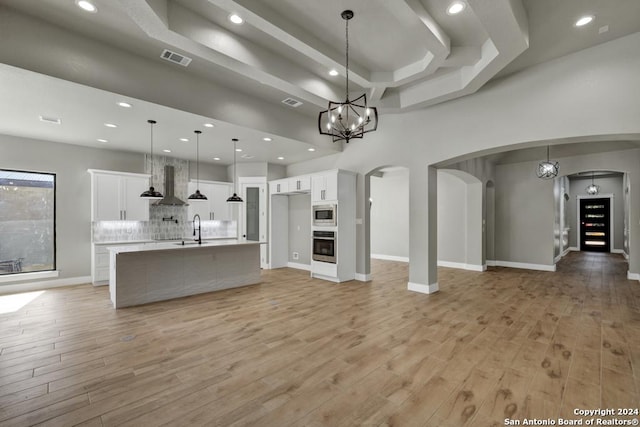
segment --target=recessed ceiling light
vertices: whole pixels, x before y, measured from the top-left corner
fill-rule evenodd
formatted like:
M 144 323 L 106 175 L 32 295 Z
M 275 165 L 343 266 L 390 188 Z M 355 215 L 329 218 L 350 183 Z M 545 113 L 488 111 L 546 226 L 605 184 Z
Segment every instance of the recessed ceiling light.
M 221 159 L 218 157 L 214 157 L 213 160 L 218 161 Z
M 337 70 L 333 69 L 329 71 L 329 75 L 332 76 L 338 76 L 338 74 L 339 74 Z
M 76 5 L 85 11 L 93 13 L 97 13 L 97 7 L 90 2 L 91 1 L 83 0 L 76 0 Z
M 280 156 L 276 158 L 279 160 L 284 160 L 284 157 Z
M 594 17 L 595 16 L 589 15 L 588 16 L 584 16 L 580 18 L 576 21 L 574 25 L 577 27 L 581 27 L 586 25 L 593 21 Z
M 242 149 L 240 148 L 236 148 L 235 151 L 238 152 L 242 152 Z
M 236 14 L 233 14 L 229 16 L 229 19 L 232 23 L 237 24 L 241 24 L 243 23 L 243 19 L 240 16 Z
M 179 140 L 183 142 L 187 142 L 190 140 L 187 138 L 180 138 Z
M 99 142 L 104 143 L 108 142 L 108 140 L 100 138 L 96 140 Z
M 466 3 L 465 3 L 461 1 L 454 1 L 447 9 L 447 14 L 451 15 L 455 15 L 458 14 L 463 11 L 466 7 Z
M 308 148 L 309 153 L 310 152 L 313 152 L 317 150 L 314 148 Z
M 124 108 L 130 108 L 133 106 L 129 103 L 125 102 L 118 102 L 118 104 L 116 104 Z
M 204 126 L 208 128 L 213 128 L 215 125 L 211 123 L 205 123 Z
M 112 123 L 105 123 L 104 126 L 111 128 L 117 128 L 117 125 Z
M 163 152 L 167 153 L 171 153 L 171 150 L 167 149 L 163 149 Z
M 272 140 L 272 138 L 268 137 L 264 137 L 263 140 L 267 142 L 273 141 Z

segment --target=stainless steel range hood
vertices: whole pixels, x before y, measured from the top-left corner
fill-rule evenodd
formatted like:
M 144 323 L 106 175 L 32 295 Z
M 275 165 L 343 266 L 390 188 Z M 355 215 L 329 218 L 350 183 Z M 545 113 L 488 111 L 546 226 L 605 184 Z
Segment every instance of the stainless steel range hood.
M 183 206 L 187 205 L 186 203 L 175 196 L 175 172 L 174 167 L 169 165 L 164 165 L 165 179 L 165 194 L 164 198 L 153 204 L 155 205 L 170 206 Z

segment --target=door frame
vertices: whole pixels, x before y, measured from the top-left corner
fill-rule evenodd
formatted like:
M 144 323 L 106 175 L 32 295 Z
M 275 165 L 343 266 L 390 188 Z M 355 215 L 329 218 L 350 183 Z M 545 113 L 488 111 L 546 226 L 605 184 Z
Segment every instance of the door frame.
M 238 177 L 238 192 L 240 196 L 246 202 L 246 187 L 258 187 L 260 190 L 260 205 L 263 209 L 261 213 L 259 224 L 260 232 L 260 242 L 267 242 L 268 230 L 268 213 L 267 178 L 263 176 L 261 177 Z M 238 212 L 238 237 L 241 238 L 246 234 L 246 225 L 245 221 L 246 215 L 246 203 L 243 202 Z M 262 244 L 260 247 L 261 268 L 268 268 L 268 253 L 266 244 Z
M 588 199 L 609 198 L 610 210 L 610 249 L 609 253 L 614 253 L 614 246 L 614 195 L 610 193 L 609 194 L 587 195 L 578 195 L 576 200 L 576 209 L 577 217 L 576 222 L 577 228 L 576 232 L 577 232 L 576 238 L 579 252 L 582 250 L 581 245 L 580 232 L 581 234 L 580 213 L 580 201 L 583 199 Z

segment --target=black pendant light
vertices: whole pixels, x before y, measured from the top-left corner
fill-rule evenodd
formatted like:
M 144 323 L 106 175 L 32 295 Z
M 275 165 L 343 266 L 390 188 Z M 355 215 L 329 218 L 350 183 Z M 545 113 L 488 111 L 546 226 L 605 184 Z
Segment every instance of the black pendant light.
M 345 102 L 337 102 L 329 101 L 327 110 L 320 112 L 318 119 L 318 125 L 319 133 L 332 136 L 333 142 L 344 140 L 347 144 L 351 139 L 358 138 L 362 138 L 365 133 L 371 132 L 377 130 L 378 118 L 377 109 L 368 105 L 365 93 L 354 100 L 349 100 L 349 35 L 348 26 L 349 22 L 354 16 L 354 12 L 350 10 L 344 10 L 341 15 L 345 22 L 346 59 L 345 63 L 346 79 Z
M 242 203 L 243 199 L 239 196 L 237 195 L 236 188 L 236 179 L 237 181 L 236 172 L 236 144 L 238 140 L 237 138 L 233 138 L 232 140 L 234 144 L 234 178 L 233 176 L 234 182 L 234 192 L 232 196 L 227 199 L 227 202 L 232 203 Z
M 199 187 L 199 136 L 202 132 L 199 130 L 195 130 L 194 132 L 196 135 L 197 158 L 196 168 L 197 168 L 196 192 L 187 197 L 190 200 L 203 200 L 201 201 L 207 200 L 207 197 L 200 192 Z
M 154 177 L 153 170 L 154 166 L 153 155 L 153 125 L 157 123 L 155 120 L 146 120 L 150 125 L 150 133 L 151 149 L 150 153 L 151 167 L 151 171 L 150 186 L 148 190 L 143 192 L 139 197 L 150 199 L 162 199 L 163 195 L 159 192 L 154 189 L 153 184 L 153 175 Z

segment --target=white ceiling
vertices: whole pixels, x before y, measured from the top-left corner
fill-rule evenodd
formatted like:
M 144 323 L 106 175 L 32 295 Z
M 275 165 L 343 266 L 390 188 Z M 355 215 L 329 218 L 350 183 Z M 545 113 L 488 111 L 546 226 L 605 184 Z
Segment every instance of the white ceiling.
M 350 86 L 353 91 L 364 92 L 383 114 L 421 108 L 474 92 L 490 80 L 640 30 L 640 0 L 466 0 L 467 8 L 457 17 L 446 14 L 447 0 L 94 0 L 99 12 L 92 14 L 81 11 L 72 0 L 0 0 L 0 23 L 20 18 L 25 32 L 46 37 L 61 37 L 57 48 L 35 54 L 34 40 L 10 40 L 11 48 L 0 52 L 0 96 L 7 101 L 0 104 L 0 133 L 75 144 L 144 152 L 149 148 L 148 118 L 157 119 L 155 147 L 172 149 L 175 156 L 194 159 L 193 129 L 202 128 L 201 157 L 207 161 L 218 155 L 226 165 L 231 161 L 230 139 L 237 136 L 246 153 L 255 157 L 243 160 L 288 164 L 341 151 L 341 146 L 294 137 L 283 129 L 287 120 L 315 129 L 317 115 L 329 100 L 338 101 L 344 97 L 344 23 L 339 13 L 348 7 L 356 13 L 350 24 Z M 137 87 L 135 82 L 148 79 L 154 69 L 132 68 L 120 94 L 94 88 L 113 87 L 114 76 L 108 74 L 110 64 L 104 63 L 106 72 L 87 75 L 87 70 L 98 68 L 100 59 L 76 52 L 63 36 L 98 44 L 101 50 L 118 50 L 144 59 L 158 69 L 168 67 L 194 82 L 218 85 L 235 91 L 245 99 L 257 99 L 285 119 L 266 132 L 257 118 L 233 119 L 193 114 L 187 98 L 162 105 L 148 101 L 162 98 Z M 187 68 L 165 62 L 158 57 L 165 47 L 194 59 Z M 596 15 L 592 25 L 576 29 L 572 23 L 583 14 Z M 52 115 L 62 118 L 61 126 L 38 122 L 38 115 Z M 288 96 L 304 103 L 294 111 L 280 103 Z M 240 27 L 227 21 L 231 12 L 240 14 L 247 20 Z M 242 100 L 216 99 L 216 104 L 235 109 Z M 124 97 L 135 106 L 127 111 L 114 104 Z M 107 129 L 102 124 L 108 121 L 118 122 L 118 129 Z M 45 32 L 43 23 L 52 24 L 59 30 Z M 205 121 L 217 124 L 213 130 L 200 127 Z M 326 73 L 333 67 L 342 74 L 333 78 Z M 171 82 L 167 82 L 164 97 L 171 97 Z M 265 135 L 274 138 L 269 144 L 261 140 Z M 110 143 L 98 143 L 96 138 L 107 138 Z M 178 142 L 180 136 L 192 140 L 187 143 Z

